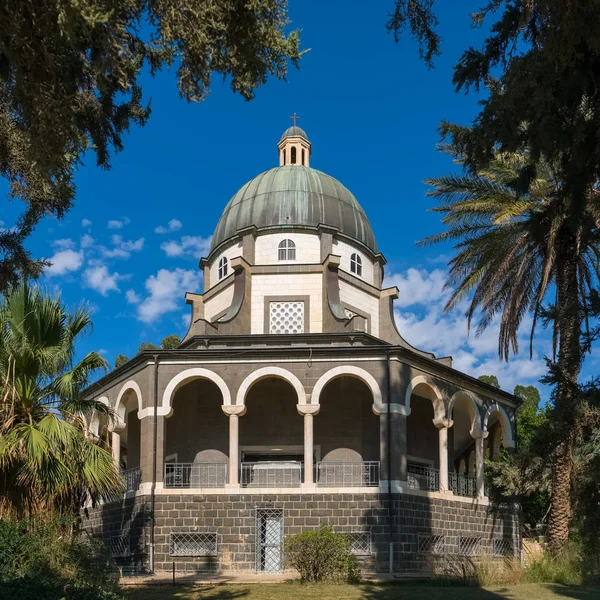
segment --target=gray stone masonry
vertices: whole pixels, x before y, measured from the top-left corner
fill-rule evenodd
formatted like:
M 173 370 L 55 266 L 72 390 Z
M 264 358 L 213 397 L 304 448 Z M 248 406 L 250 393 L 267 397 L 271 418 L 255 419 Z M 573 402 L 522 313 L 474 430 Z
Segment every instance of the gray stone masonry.
M 351 494 L 321 494 L 303 495 L 156 495 L 155 570 L 170 570 L 174 561 L 178 571 L 200 572 L 215 571 L 251 571 L 255 569 L 256 508 L 282 508 L 284 516 L 284 537 L 316 528 L 323 524 L 331 525 L 337 532 L 371 532 L 372 556 L 360 559 L 364 571 L 388 572 L 390 541 L 394 542 L 394 572 L 418 572 L 430 569 L 435 552 L 425 552 L 421 547 L 436 536 L 444 536 L 445 554 L 459 555 L 460 538 L 479 538 L 481 550 L 493 548 L 493 539 L 513 540 L 515 551 L 519 547 L 516 515 L 510 508 L 496 509 L 471 503 L 412 495 L 392 495 L 392 519 L 388 512 L 388 495 L 379 493 Z M 100 537 L 109 545 L 113 536 L 129 536 L 131 551 L 129 563 L 139 567 L 147 563 L 150 523 L 149 515 L 150 497 L 144 496 L 107 504 L 85 511 L 83 526 L 93 537 Z M 169 534 L 185 532 L 217 533 L 218 551 L 216 557 L 172 557 L 169 553 Z M 121 563 L 127 563 L 127 559 L 120 558 Z

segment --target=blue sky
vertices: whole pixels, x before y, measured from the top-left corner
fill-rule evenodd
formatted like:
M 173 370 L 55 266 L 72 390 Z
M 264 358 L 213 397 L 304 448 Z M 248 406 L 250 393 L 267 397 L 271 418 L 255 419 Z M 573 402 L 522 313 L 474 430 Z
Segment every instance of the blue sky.
M 472 374 L 496 373 L 504 387 L 512 391 L 515 383 L 534 383 L 544 370 L 542 356 L 549 351 L 547 335 L 540 335 L 532 362 L 525 342 L 520 355 L 506 366 L 496 359 L 496 331 L 493 327 L 481 338 L 467 338 L 466 323 L 460 312 L 443 316 L 443 279 L 450 248 L 417 249 L 414 241 L 441 230 L 438 216 L 425 210 L 431 205 L 423 179 L 453 170 L 450 159 L 435 149 L 439 138 L 436 129 L 442 119 L 468 124 L 477 111 L 477 96 L 455 93 L 451 84 L 452 68 L 467 44 L 478 44 L 485 32 L 470 28 L 469 13 L 479 5 L 475 2 L 438 3 L 444 54 L 430 72 L 419 59 L 416 45 L 408 38 L 397 44 L 384 28 L 392 1 L 371 4 L 352 0 L 341 4 L 332 0 L 289 0 L 293 26 L 302 29 L 303 47 L 312 49 L 285 82 L 270 80 L 251 103 L 233 95 L 227 84 L 215 79 L 210 97 L 200 104 L 188 104 L 178 98 L 174 73 L 166 72 L 144 81 L 145 97 L 152 100 L 152 115 L 147 127 L 132 130 L 125 138 L 125 150 L 114 157 L 111 171 L 98 170 L 91 159 L 77 174 L 78 194 L 75 206 L 63 221 L 45 220 L 28 243 L 34 254 L 55 258 L 55 267 L 40 281 L 49 288 L 60 289 L 67 304 L 86 302 L 94 307 L 94 332 L 81 343 L 80 351 L 101 350 L 111 363 L 119 352 L 133 357 L 142 341 L 158 342 L 169 333 L 185 334 L 190 312 L 184 301 L 185 292 L 201 289 L 198 259 L 207 252 L 208 241 L 226 202 L 247 180 L 277 164 L 277 141 L 296 111 L 314 146 L 310 165 L 336 177 L 355 194 L 370 218 L 380 248 L 387 259 L 388 284 L 400 287 L 397 317 L 402 334 L 413 344 L 441 355 L 453 354 L 456 366 Z M 9 227 L 17 209 L 2 200 L 2 219 Z M 597 355 L 588 359 L 587 372 L 597 366 Z

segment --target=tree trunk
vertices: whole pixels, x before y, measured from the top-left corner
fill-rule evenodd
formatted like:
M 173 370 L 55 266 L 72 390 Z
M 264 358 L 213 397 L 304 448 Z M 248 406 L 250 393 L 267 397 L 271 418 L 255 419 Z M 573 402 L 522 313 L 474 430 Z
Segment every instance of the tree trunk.
M 578 394 L 578 378 L 581 365 L 581 316 L 577 270 L 577 240 L 575 234 L 563 225 L 557 249 L 556 268 L 557 302 L 556 314 L 559 337 L 558 360 L 558 379 L 555 400 L 555 411 L 558 422 L 557 431 L 561 432 L 554 452 L 548 538 L 548 548 L 553 553 L 558 553 L 564 548 L 568 540 L 569 530 L 571 481 L 573 438 L 574 432 L 573 425 Z

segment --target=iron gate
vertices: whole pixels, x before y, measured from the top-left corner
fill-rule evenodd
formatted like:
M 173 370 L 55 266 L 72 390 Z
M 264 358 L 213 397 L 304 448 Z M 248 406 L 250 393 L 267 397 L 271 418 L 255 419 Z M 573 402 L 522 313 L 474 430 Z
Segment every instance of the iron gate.
M 262 572 L 278 572 L 283 571 L 283 548 L 284 528 L 283 509 L 265 508 L 256 508 L 256 570 Z

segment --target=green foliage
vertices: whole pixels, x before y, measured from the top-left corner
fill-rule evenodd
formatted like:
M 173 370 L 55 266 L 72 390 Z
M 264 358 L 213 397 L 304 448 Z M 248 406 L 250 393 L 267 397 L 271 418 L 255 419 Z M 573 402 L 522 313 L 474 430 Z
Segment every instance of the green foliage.
M 122 150 L 124 134 L 134 125 L 145 125 L 150 113 L 149 104 L 144 100 L 140 77 L 144 66 L 154 75 L 163 68 L 175 68 L 180 96 L 188 101 L 202 101 L 209 92 L 213 73 L 226 78 L 234 92 L 249 100 L 268 77 L 285 78 L 289 62 L 297 66 L 302 53 L 299 49 L 299 31 L 284 34 L 288 22 L 286 0 L 255 0 L 248 2 L 233 0 L 164 0 L 157 2 L 142 0 L 59 0 L 33 5 L 17 0 L 0 3 L 0 175 L 8 180 L 11 197 L 25 202 L 25 211 L 17 221 L 15 229 L 0 231 L 0 291 L 17 281 L 18 272 L 36 277 L 46 263 L 32 260 L 22 244 L 41 218 L 49 214 L 60 218 L 71 208 L 76 192 L 74 176 L 86 153 L 92 151 L 100 168 L 109 168 L 111 155 Z
M 179 336 L 175 334 L 170 335 L 165 337 L 161 342 L 161 347 L 166 350 L 173 349 L 177 347 L 181 342 L 181 340 Z
M 349 541 L 345 536 L 333 532 L 330 526 L 321 526 L 318 530 L 308 531 L 289 537 L 285 543 L 285 552 L 287 564 L 298 571 L 302 582 L 344 581 L 350 583 L 358 582 L 359 576 L 355 556 L 351 553 Z
M 128 357 L 122 354 L 120 354 L 116 356 L 114 363 L 114 367 L 117 368 L 121 367 L 129 361 Z
M 482 375 L 478 377 L 479 380 L 489 385 L 491 385 L 499 389 L 501 388 L 501 387 L 497 378 L 497 376 L 493 375 Z
M 0 599 L 23 600 L 57 600 L 66 596 L 71 600 L 117 600 L 123 598 L 118 589 L 118 571 L 101 541 L 78 537 L 73 534 L 75 523 L 71 520 L 53 518 L 33 521 L 0 520 Z
M 580 585 L 583 581 L 585 568 L 580 546 L 571 542 L 559 555 L 551 555 L 547 553 L 527 567 L 525 572 L 527 581 L 534 583 L 553 583 L 567 585 Z
M 44 295 L 39 289 L 23 284 L 9 292 L 0 303 L 0 379 L 3 383 L 0 410 L 0 507 L 15 510 L 19 513 L 43 511 L 49 506 L 75 511 L 86 498 L 94 499 L 117 490 L 121 482 L 110 453 L 85 434 L 86 424 L 97 418 L 106 421 L 112 417 L 109 407 L 99 401 L 83 397 L 81 392 L 95 371 L 106 367 L 106 362 L 97 352 L 90 352 L 79 361 L 75 362 L 75 341 L 91 327 L 90 311 L 83 307 L 68 313 L 59 296 Z
M 517 385 L 514 390 L 514 394 L 523 401 L 517 412 L 517 438 L 519 446 L 522 450 L 526 450 L 530 447 L 539 431 L 547 422 L 547 415 L 546 410 L 540 410 L 539 406 L 541 399 L 538 389 L 534 386 L 527 386 Z
M 150 342 L 142 342 L 139 347 L 138 349 L 138 353 L 145 351 L 152 350 L 158 350 L 161 348 Z

